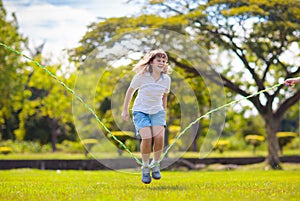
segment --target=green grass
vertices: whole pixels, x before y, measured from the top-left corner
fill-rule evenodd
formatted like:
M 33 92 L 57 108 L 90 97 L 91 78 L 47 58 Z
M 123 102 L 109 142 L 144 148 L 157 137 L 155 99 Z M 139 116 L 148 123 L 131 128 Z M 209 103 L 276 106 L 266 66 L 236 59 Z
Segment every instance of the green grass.
M 148 185 L 144 185 L 140 180 L 140 173 L 137 169 L 130 172 L 104 171 L 55 171 L 24 169 L 18 170 L 12 170 L 0 171 L 0 200 L 8 200 L 12 201 L 17 200 L 27 201 L 35 200 L 44 201 L 58 200 L 62 201 L 67 200 L 89 200 L 93 201 L 102 200 L 194 200 L 244 200 L 287 200 L 291 201 L 300 199 L 300 169 L 296 170 L 274 171 L 253 170 L 223 171 L 198 171 L 180 172 L 162 171 L 163 178 Z
M 47 153 L 13 153 L 6 155 L 0 154 L 0 159 L 17 159 L 15 160 L 22 159 L 41 159 L 39 160 L 46 159 L 64 159 L 68 160 L 73 159 L 93 159 L 93 156 L 85 157 L 83 153 L 75 153 L 55 152 L 51 152 Z M 206 157 L 204 158 L 211 157 L 247 157 L 266 156 L 267 152 L 262 150 L 258 150 L 254 155 L 252 151 L 246 150 L 239 151 L 226 151 L 221 155 L 218 151 L 214 151 L 207 155 L 203 155 L 198 152 L 179 152 L 173 153 L 171 152 L 167 155 L 172 158 L 176 157 L 195 158 Z M 102 153 L 95 153 L 94 156 L 99 159 L 108 158 L 120 158 L 117 152 L 104 152 Z M 284 156 L 295 155 L 300 155 L 300 150 L 284 150 Z M 121 158 L 125 157 L 130 158 L 130 156 L 128 153 L 124 153 Z M 140 153 L 133 153 L 138 157 L 140 157 Z
M 222 154 L 217 151 L 213 151 L 207 155 L 203 154 L 205 153 L 201 154 L 200 152 L 188 152 L 182 153 L 178 152 L 174 154 L 172 153 L 169 154 L 170 157 L 176 157 L 181 156 L 187 158 L 208 158 L 231 157 L 259 157 L 263 156 L 263 157 L 267 156 L 267 151 L 265 150 L 257 150 L 255 154 L 252 151 L 248 150 L 243 150 L 233 151 L 229 150 L 222 153 Z M 298 150 L 285 150 L 283 154 L 284 156 L 299 155 L 300 155 L 300 149 Z

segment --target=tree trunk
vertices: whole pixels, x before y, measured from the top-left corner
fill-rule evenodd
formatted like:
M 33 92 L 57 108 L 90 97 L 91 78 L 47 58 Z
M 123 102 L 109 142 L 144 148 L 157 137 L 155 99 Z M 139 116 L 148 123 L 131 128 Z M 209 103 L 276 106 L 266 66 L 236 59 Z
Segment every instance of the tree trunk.
M 280 166 L 280 161 L 278 153 L 280 149 L 277 137 L 276 138 L 276 133 L 279 131 L 280 127 L 280 118 L 277 118 L 272 115 L 270 115 L 266 118 L 265 118 L 267 138 L 268 146 L 268 154 L 266 159 L 267 165 L 271 167 L 273 169 L 282 169 L 281 164 Z
M 57 132 L 58 124 L 56 120 L 54 119 L 48 118 L 49 124 L 51 127 L 51 138 L 52 152 L 55 152 L 56 150 L 57 136 Z
M 56 148 L 57 136 L 55 131 L 54 128 L 51 128 L 51 138 L 52 152 L 55 152 L 56 150 Z
M 194 124 L 192 127 L 192 131 L 194 134 L 194 139 L 192 145 L 192 150 L 193 152 L 197 152 L 198 148 L 197 144 L 198 146 L 197 139 L 198 139 L 200 135 L 198 131 L 199 130 L 201 129 L 199 128 L 201 124 L 200 123 L 198 124 Z

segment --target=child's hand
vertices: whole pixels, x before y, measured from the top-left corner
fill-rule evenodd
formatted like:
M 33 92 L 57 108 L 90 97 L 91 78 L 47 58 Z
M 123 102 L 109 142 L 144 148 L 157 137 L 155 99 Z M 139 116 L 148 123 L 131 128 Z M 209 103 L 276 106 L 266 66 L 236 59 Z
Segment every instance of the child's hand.
M 287 86 L 293 86 L 295 83 L 296 82 L 292 79 L 287 79 L 286 81 L 285 79 L 284 85 Z
M 299 82 L 300 82 L 300 78 L 288 78 L 290 79 L 286 79 L 284 82 L 284 85 L 287 86 L 292 86 Z
M 129 121 L 129 115 L 127 111 L 123 111 L 121 115 L 122 117 L 125 121 Z

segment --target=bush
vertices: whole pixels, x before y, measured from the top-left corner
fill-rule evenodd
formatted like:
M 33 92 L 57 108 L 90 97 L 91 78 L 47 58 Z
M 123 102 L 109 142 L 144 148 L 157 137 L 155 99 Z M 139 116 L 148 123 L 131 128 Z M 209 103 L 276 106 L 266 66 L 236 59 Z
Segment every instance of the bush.
M 300 150 L 300 137 L 295 138 L 289 145 L 289 148 L 293 150 Z
M 13 151 L 11 147 L 2 146 L 4 147 L 0 147 L 0 154 L 2 154 L 6 155 L 13 152 Z
M 176 143 L 172 146 L 171 150 L 172 149 L 175 151 L 183 151 L 185 150 L 180 147 L 183 145 L 183 144 L 181 139 L 179 139 L 175 142 L 176 139 L 174 138 L 175 139 L 170 139 L 169 141 L 169 145 L 173 144 L 174 142 Z
M 220 150 L 218 151 L 222 154 L 226 149 L 228 149 L 230 145 L 230 141 L 226 140 L 218 140 L 217 142 L 213 142 L 212 144 L 214 148 L 214 150 Z
M 136 143 L 135 147 L 137 147 L 137 142 L 136 137 L 134 132 L 130 131 L 112 131 L 110 136 L 110 134 L 109 133 L 107 137 L 118 147 L 118 151 L 117 149 L 119 155 L 122 155 L 123 151 L 125 150 L 123 146 L 117 141 L 114 138 L 113 140 L 113 136 L 117 138 L 117 140 L 121 141 L 126 147 L 129 151 L 133 151 L 128 148 L 126 144 L 127 142 L 133 149 L 134 145 L 132 144 Z M 133 142 L 128 142 L 131 141 Z
M 16 141 L 8 140 L 6 141 L 2 141 L 0 145 L 1 146 L 6 146 L 10 147 L 13 151 L 15 153 L 35 153 L 48 152 L 51 150 L 51 146 L 49 144 L 45 145 L 40 145 L 40 143 L 39 142 L 29 141 Z
M 180 130 L 180 126 L 175 125 L 171 125 L 169 126 L 168 127 L 169 133 L 173 136 L 175 136 L 179 134 Z
M 129 139 L 125 141 L 125 146 L 132 152 L 137 150 L 138 144 L 137 146 L 137 141 L 132 139 Z
M 72 153 L 83 153 L 84 151 L 84 147 L 80 142 L 76 142 L 67 140 L 64 140 L 61 144 L 57 144 L 57 149 L 61 151 Z
M 180 133 L 180 129 L 181 127 L 177 125 L 172 125 L 168 126 L 169 135 L 168 136 L 169 140 L 168 141 L 169 145 L 173 144 L 176 139 L 176 136 Z M 184 151 L 184 148 L 181 147 L 183 144 L 181 139 L 178 139 L 174 145 L 172 147 L 173 150 L 176 151 Z
M 256 149 L 256 148 L 262 144 L 264 142 L 265 138 L 264 136 L 258 135 L 252 134 L 254 135 L 249 135 L 245 136 L 245 139 L 247 143 L 253 146 L 253 152 L 255 155 Z
M 97 139 L 89 138 L 87 139 L 83 139 L 81 142 L 85 149 L 85 152 L 84 153 L 86 157 L 90 151 L 91 151 L 92 147 L 98 143 L 98 140 Z
M 282 153 L 283 155 L 283 147 L 290 143 L 292 140 L 298 136 L 297 133 L 293 132 L 277 132 L 276 135 L 277 136 L 280 148 L 281 155 Z

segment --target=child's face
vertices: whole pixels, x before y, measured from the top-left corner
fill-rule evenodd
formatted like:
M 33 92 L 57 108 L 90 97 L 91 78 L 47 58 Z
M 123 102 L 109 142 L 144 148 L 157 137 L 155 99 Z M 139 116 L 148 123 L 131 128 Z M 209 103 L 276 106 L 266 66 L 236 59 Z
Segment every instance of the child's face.
M 160 72 L 164 72 L 167 62 L 167 59 L 165 58 L 160 57 L 156 56 L 155 57 L 151 63 L 152 67 L 153 65 L 153 70 L 156 71 L 156 70 Z

